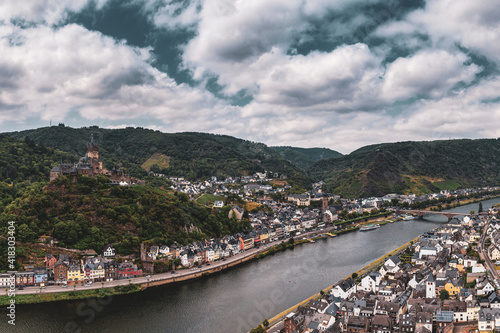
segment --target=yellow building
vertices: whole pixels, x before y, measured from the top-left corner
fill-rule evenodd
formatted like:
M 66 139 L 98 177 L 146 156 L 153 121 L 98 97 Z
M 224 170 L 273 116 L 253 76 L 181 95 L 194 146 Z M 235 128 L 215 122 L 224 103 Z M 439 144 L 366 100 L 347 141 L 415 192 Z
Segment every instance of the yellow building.
M 85 277 L 85 275 L 81 269 L 80 265 L 78 264 L 70 264 L 68 268 L 68 282 L 73 282 L 78 283 L 79 281 L 83 281 Z
M 260 237 L 261 243 L 265 243 L 269 242 L 269 233 L 261 233 Z
M 461 289 L 461 287 L 456 284 L 454 284 L 451 282 L 447 282 L 445 285 L 445 290 L 447 290 L 451 298 L 452 297 L 456 297 L 456 295 L 460 293 Z
M 470 235 L 469 239 L 471 243 L 472 242 L 477 242 L 480 238 L 481 235 L 479 233 L 475 233 L 475 234 Z
M 104 279 L 105 275 L 104 263 L 100 263 L 96 265 L 95 265 L 94 269 L 91 272 L 91 278 L 93 275 L 94 280 L 100 280 Z

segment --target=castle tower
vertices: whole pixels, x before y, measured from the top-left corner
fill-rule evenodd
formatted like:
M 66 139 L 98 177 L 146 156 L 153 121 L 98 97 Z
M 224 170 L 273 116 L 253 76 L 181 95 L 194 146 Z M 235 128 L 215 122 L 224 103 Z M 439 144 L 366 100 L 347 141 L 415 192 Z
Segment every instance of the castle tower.
M 432 274 L 429 274 L 426 281 L 426 298 L 436 298 L 435 283 L 435 281 Z
M 94 142 L 93 134 L 91 134 L 91 139 L 90 141 L 87 145 L 87 156 L 91 161 L 91 163 L 93 167 L 94 173 L 100 173 L 102 169 L 102 163 L 99 157 L 99 146 L 95 140 Z

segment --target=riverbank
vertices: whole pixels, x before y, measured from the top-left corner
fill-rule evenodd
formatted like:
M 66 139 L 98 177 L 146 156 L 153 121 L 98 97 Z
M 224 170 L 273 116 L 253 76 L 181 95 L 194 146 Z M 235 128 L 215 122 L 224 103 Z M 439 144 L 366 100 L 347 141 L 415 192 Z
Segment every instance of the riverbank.
M 439 206 L 439 205 L 430 206 L 425 208 L 425 210 L 429 210 L 440 211 L 447 210 L 460 207 L 466 205 L 477 203 L 488 200 L 493 199 L 500 198 L 500 195 L 494 195 L 492 196 L 487 196 L 482 198 L 478 198 L 466 199 L 456 202 Z
M 360 277 L 367 273 L 371 271 L 376 267 L 381 265 L 387 258 L 403 251 L 410 246 L 420 238 L 418 236 L 412 240 L 402 245 L 394 250 L 375 260 L 361 269 L 355 272 L 351 275 L 342 279 L 333 285 L 330 286 L 311 296 L 299 303 L 276 315 L 268 320 L 269 324 L 269 328 L 268 331 L 271 331 L 272 327 L 278 324 L 290 313 L 296 310 L 300 306 L 304 305 L 315 299 L 319 299 L 322 295 L 321 293 L 326 293 L 343 281 L 348 278 L 355 274 L 356 276 Z
M 132 283 L 136 284 L 143 290 L 150 287 L 173 283 L 177 283 L 181 287 L 184 283 L 190 280 L 205 280 L 204 277 L 217 274 L 227 268 L 255 259 L 256 255 L 269 249 L 262 246 L 258 249 L 252 249 L 249 251 L 228 259 L 224 262 L 219 262 L 213 263 L 209 266 L 205 266 L 200 270 L 194 270 L 188 269 L 179 271 L 175 274 L 165 273 L 157 275 L 153 275 L 148 281 L 144 276 L 138 280 L 133 279 Z M 91 294 L 84 294 L 91 290 L 112 289 L 117 284 L 126 285 L 130 282 L 124 280 L 114 281 L 114 286 L 107 287 L 106 284 L 111 284 L 111 282 L 104 283 L 104 288 L 96 285 L 92 288 L 85 288 L 85 292 L 81 294 L 72 294 L 63 288 L 59 291 L 52 293 L 67 293 L 67 295 L 62 297 L 43 297 L 36 303 L 47 302 L 51 302 L 56 303 L 60 300 L 65 300 L 80 299 L 88 297 L 99 297 L 97 290 Z M 314 240 L 323 237 L 331 237 L 329 236 L 320 236 L 330 231 L 333 234 L 340 234 L 348 232 L 352 235 L 358 229 L 356 227 L 333 232 L 330 227 L 325 230 L 303 234 L 298 237 L 305 237 Z M 43 295 L 49 293 L 49 286 L 40 294 L 38 288 L 31 287 L 33 291 L 32 297 L 37 298 L 35 295 Z M 23 300 L 19 291 L 16 296 L 16 303 L 19 304 L 35 302 L 34 300 Z M 302 299 L 315 292 L 321 289 L 325 285 L 319 285 L 313 290 L 311 290 L 298 299 Z M 347 275 L 350 271 L 346 271 L 341 276 L 337 276 L 335 280 L 341 279 L 343 275 Z M 295 301 L 287 304 L 281 308 L 287 307 L 297 302 L 297 298 Z M 385 221 L 376 221 L 382 225 Z M 282 242 L 275 242 L 276 246 Z M 337 243 L 336 240 L 328 243 Z M 304 243 L 312 241 L 304 240 Z M 235 261 L 230 263 L 230 259 Z M 413 234 L 411 238 L 416 237 Z M 69 286 L 70 291 L 73 288 Z M 371 221 L 364 223 L 372 223 Z M 354 271 L 358 268 L 350 270 Z M 253 253 L 248 253 L 253 250 Z M 79 291 L 77 287 L 76 291 Z
M 143 290 L 138 284 L 129 284 L 122 286 L 118 286 L 111 288 L 90 289 L 88 290 L 71 291 L 59 293 L 44 293 L 34 294 L 16 295 L 15 300 L 17 305 L 22 304 L 34 304 L 50 302 L 74 300 L 92 298 L 100 298 L 133 293 Z M 7 296 L 0 296 L 0 306 L 5 306 L 10 304 L 11 297 Z
M 233 257 L 224 262 L 219 262 L 195 271 L 189 270 L 179 270 L 180 274 L 171 275 L 170 273 L 165 274 L 154 275 L 146 281 L 138 281 L 131 284 L 124 281 L 122 285 L 118 285 L 111 287 L 103 286 L 99 288 L 92 286 L 85 290 L 61 291 L 53 291 L 45 288 L 41 294 L 38 288 L 33 293 L 27 294 L 16 294 L 16 304 L 31 304 L 75 300 L 98 297 L 106 297 L 114 295 L 134 293 L 149 288 L 174 283 L 180 283 L 206 277 L 220 272 L 227 269 L 255 259 L 260 259 L 273 254 L 279 251 L 284 251 L 295 246 L 307 243 L 314 243 L 314 241 L 325 238 L 329 238 L 359 230 L 359 226 L 353 227 L 336 231 L 331 227 L 321 231 L 313 231 L 300 235 L 301 239 L 295 239 L 293 243 L 289 239 L 277 242 L 269 247 L 262 247 L 253 249 L 247 253 L 243 253 L 241 257 Z M 0 296 L 0 304 L 8 304 L 9 300 L 8 296 Z M 130 284 L 138 287 L 124 291 L 120 288 L 129 286 Z
M 310 239 L 297 240 L 292 243 L 288 239 L 274 244 L 269 247 L 262 246 L 259 248 L 255 248 L 236 256 L 229 258 L 225 261 L 220 261 L 196 270 L 181 270 L 176 274 L 165 273 L 154 275 L 150 278 L 135 278 L 133 283 L 124 280 L 112 281 L 118 283 L 123 282 L 123 284 L 110 287 L 102 286 L 103 287 L 91 286 L 84 290 L 62 291 L 53 291 L 49 289 L 44 289 L 40 294 L 38 287 L 34 292 L 25 294 L 17 293 L 15 297 L 16 304 L 31 304 L 75 300 L 90 298 L 100 298 L 114 295 L 135 293 L 149 288 L 174 283 L 179 283 L 206 277 L 249 261 L 282 251 L 297 245 L 308 243 L 312 243 Z M 10 298 L 5 294 L 0 297 L 0 305 L 5 305 L 9 304 Z M 318 235 L 318 231 L 303 234 L 303 237 L 313 237 Z M 128 286 L 137 286 L 133 288 Z
M 357 231 L 361 228 L 358 226 L 338 231 L 334 231 L 327 229 L 322 233 L 321 233 L 316 236 L 309 238 L 304 239 L 296 240 L 292 243 L 288 241 L 289 242 L 283 242 L 276 246 L 272 246 L 267 250 L 262 252 L 256 256 L 257 259 L 261 259 L 266 257 L 266 256 L 275 254 L 276 252 L 283 251 L 287 249 L 292 248 L 297 245 L 300 245 L 308 243 L 313 243 L 317 240 L 328 238 L 336 237 L 338 235 L 345 234 L 351 232 Z

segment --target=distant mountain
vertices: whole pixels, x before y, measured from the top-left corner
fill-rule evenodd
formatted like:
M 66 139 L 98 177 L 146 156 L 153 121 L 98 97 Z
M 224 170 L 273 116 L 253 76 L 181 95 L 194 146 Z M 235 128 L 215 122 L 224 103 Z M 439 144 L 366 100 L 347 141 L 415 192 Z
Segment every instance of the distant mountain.
M 4 133 L 23 141 L 3 138 L 4 152 L 0 166 L 0 175 L 5 180 L 37 180 L 42 178 L 58 160 L 73 161 L 85 154 L 86 146 L 92 133 L 99 145 L 104 166 L 108 168 L 121 164 L 131 176 L 144 177 L 148 169 L 168 175 L 182 176 L 191 180 L 215 176 L 219 178 L 261 172 L 265 170 L 288 175 L 287 180 L 298 193 L 310 187 L 312 181 L 325 180 L 328 191 L 348 197 L 380 196 L 389 193 L 426 193 L 462 187 L 494 185 L 500 185 L 500 140 L 492 139 L 470 140 L 450 140 L 423 142 L 401 142 L 366 146 L 346 155 L 324 148 L 269 147 L 261 143 L 257 143 L 228 136 L 199 133 L 166 133 L 142 128 L 104 129 L 96 126 L 78 129 L 62 126 L 54 126 L 18 132 Z M 58 150 L 50 150 L 50 157 L 35 157 L 44 153 L 50 147 Z
M 265 170 L 287 175 L 289 183 L 299 191 L 310 187 L 311 180 L 305 172 L 283 158 L 274 150 L 261 143 L 257 143 L 228 136 L 199 133 L 167 133 L 141 128 L 105 129 L 95 126 L 77 129 L 63 126 L 53 126 L 18 132 L 5 133 L 13 137 L 21 139 L 27 137 L 35 142 L 80 156 L 85 155 L 86 145 L 90 139 L 91 133 L 100 146 L 100 152 L 105 167 L 110 168 L 120 163 L 132 176 L 143 177 L 146 173 L 145 169 L 160 172 L 170 176 L 183 176 L 188 179 L 192 180 L 214 176 L 221 178 L 228 176 L 238 176 L 242 174 L 251 174 Z M 153 164 L 156 159 L 157 165 Z
M 378 196 L 390 193 L 428 193 L 438 191 L 442 189 L 453 189 L 461 187 L 495 185 L 500 185 L 500 140 L 494 139 L 480 139 L 478 140 L 453 140 L 422 142 L 404 142 L 372 145 L 360 148 L 348 155 L 316 162 L 311 166 L 310 175 L 317 180 L 321 179 L 325 181 L 328 190 L 349 197 L 356 197 Z
M 278 153 L 280 157 L 288 161 L 298 167 L 302 169 L 308 169 L 313 163 L 323 159 L 336 158 L 344 155 L 336 151 L 326 148 L 299 148 L 287 146 L 274 146 L 269 148 L 274 150 Z

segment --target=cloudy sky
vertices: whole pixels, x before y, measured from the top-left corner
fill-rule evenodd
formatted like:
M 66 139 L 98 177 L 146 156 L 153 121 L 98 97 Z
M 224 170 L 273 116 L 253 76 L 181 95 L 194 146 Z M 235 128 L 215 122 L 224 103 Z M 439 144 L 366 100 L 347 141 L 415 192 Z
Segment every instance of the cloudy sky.
M 95 125 L 112 128 L 139 126 L 170 132 L 193 131 L 225 134 L 273 145 L 289 145 L 305 147 L 327 147 L 346 153 L 367 144 L 411 140 L 500 137 L 500 1 L 440 0 L 107 0 L 2 0 L 0 4 L 0 132 L 40 127 L 61 122 L 73 127 Z

